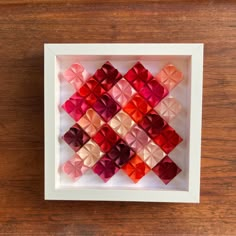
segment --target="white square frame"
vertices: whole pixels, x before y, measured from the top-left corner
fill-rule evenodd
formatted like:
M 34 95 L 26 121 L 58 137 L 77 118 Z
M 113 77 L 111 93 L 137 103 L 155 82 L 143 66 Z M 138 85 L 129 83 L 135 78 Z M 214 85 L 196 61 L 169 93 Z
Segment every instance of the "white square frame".
M 155 202 L 185 202 L 198 203 L 200 199 L 200 169 L 201 147 L 201 131 L 202 109 L 202 94 L 203 72 L 203 44 L 44 44 L 44 50 L 45 60 L 44 65 L 45 69 L 44 74 L 44 92 L 45 146 L 45 200 L 85 200 L 108 201 L 132 201 Z M 191 58 L 190 74 L 191 78 L 190 99 L 190 120 L 189 151 L 189 187 L 187 191 L 159 190 L 135 190 L 80 188 L 67 188 L 61 189 L 57 186 L 56 177 L 56 172 L 58 168 L 56 161 L 58 132 L 57 131 L 59 122 L 57 118 L 58 108 L 56 101 L 57 94 L 58 92 L 55 85 L 57 76 L 56 73 L 56 57 L 66 55 L 106 55 L 108 51 L 110 55 L 147 55 L 170 56 L 186 56 Z

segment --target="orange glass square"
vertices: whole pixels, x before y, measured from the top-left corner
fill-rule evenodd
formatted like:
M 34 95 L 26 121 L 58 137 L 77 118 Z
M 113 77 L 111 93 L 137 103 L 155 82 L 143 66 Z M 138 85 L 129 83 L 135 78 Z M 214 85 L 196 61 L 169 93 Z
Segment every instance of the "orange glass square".
M 147 165 L 145 163 L 138 155 L 135 155 L 129 162 L 122 167 L 122 170 L 131 178 L 134 183 L 136 183 L 142 178 L 150 171 L 150 167 Z
M 136 94 L 126 105 L 123 109 L 126 113 L 130 115 L 132 119 L 136 122 L 139 122 L 143 117 L 143 116 L 151 110 L 151 107 L 149 105 L 140 95 Z

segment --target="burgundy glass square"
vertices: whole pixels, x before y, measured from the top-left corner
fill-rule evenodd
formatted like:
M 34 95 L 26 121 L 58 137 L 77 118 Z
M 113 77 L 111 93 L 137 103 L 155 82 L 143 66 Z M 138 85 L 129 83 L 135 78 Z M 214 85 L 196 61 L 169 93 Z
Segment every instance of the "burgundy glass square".
M 167 184 L 177 175 L 181 172 L 181 169 L 167 156 L 166 156 L 152 169 L 155 174 L 166 184 Z
M 66 143 L 76 152 L 90 139 L 89 135 L 77 124 L 75 124 L 64 134 L 63 138 Z
M 116 103 L 110 95 L 106 94 L 104 94 L 99 98 L 93 106 L 94 110 L 104 119 L 104 121 L 108 122 L 121 108 L 119 104 Z
M 109 158 L 110 158 L 120 167 L 122 166 L 130 160 L 135 153 L 123 140 L 121 140 L 117 142 L 107 154 Z
M 163 128 L 167 125 L 166 121 L 156 112 L 153 110 L 151 110 L 151 111 L 147 113 L 139 123 L 139 126 L 147 132 L 151 138 L 154 138 L 158 136 Z
M 117 69 L 113 67 L 113 65 L 109 62 L 107 61 L 101 68 L 97 70 L 93 77 L 98 81 L 100 82 L 102 87 L 107 91 L 122 78 L 122 76 Z
M 100 147 L 103 152 L 109 152 L 114 144 L 121 138 L 116 134 L 116 133 L 109 125 L 105 124 L 104 124 L 98 132 L 94 135 L 93 139 Z
M 82 98 L 78 92 L 77 92 L 71 96 L 62 106 L 63 109 L 76 121 L 78 121 L 85 113 L 89 107 L 89 106 L 86 102 L 83 97 Z
M 104 182 L 107 182 L 119 169 L 119 168 L 113 160 L 111 159 L 105 154 L 93 167 L 92 170 L 93 168 L 94 173 L 98 175 Z

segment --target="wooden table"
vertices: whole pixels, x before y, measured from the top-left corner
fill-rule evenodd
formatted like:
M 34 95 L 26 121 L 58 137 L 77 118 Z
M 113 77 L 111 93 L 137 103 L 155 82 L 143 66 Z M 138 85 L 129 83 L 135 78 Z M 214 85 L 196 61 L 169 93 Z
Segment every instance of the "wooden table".
M 236 235 L 236 138 L 236 1 L 183 1 L 169 1 L 165 3 L 161 1 L 119 1 L 103 1 L 86 0 L 77 1 L 15 0 L 0 0 L 0 7 L 0 132 L 0 235 L 111 235 L 111 232 L 118 235 Z M 121 42 L 172 43 L 205 43 L 203 117 L 201 193 L 201 204 L 136 203 L 114 202 L 84 202 L 44 201 L 44 165 L 43 76 L 43 43 L 61 43 Z

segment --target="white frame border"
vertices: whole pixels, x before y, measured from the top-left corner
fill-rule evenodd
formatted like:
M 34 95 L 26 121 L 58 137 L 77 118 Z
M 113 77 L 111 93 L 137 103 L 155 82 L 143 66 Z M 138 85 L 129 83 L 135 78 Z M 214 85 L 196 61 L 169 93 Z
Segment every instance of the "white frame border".
M 44 53 L 45 57 L 44 66 L 44 112 L 45 126 L 45 200 L 85 200 L 108 201 L 132 201 L 155 202 L 187 202 L 198 203 L 200 199 L 200 169 L 201 147 L 201 132 L 202 110 L 202 94 L 203 72 L 203 44 L 44 44 Z M 194 109 L 190 109 L 190 124 L 189 157 L 189 187 L 188 191 L 158 190 L 138 190 L 138 195 L 136 190 L 93 189 L 59 189 L 56 185 L 56 180 L 55 171 L 51 170 L 57 170 L 55 159 L 56 151 L 56 131 L 58 122 L 56 121 L 57 113 L 55 81 L 56 60 L 56 56 L 61 55 L 106 55 L 108 51 L 110 55 L 148 55 L 171 56 L 191 56 L 191 91 L 190 108 L 194 107 Z

